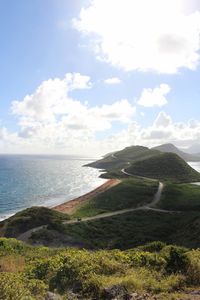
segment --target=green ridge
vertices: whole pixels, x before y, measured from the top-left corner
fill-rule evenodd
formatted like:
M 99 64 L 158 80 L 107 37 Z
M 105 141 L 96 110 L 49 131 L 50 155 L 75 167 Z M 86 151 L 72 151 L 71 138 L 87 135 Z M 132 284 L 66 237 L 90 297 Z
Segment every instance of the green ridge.
M 171 153 L 162 153 L 152 157 L 135 162 L 131 166 L 126 169 L 129 173 L 136 175 L 165 180 L 168 180 L 178 182 L 191 182 L 200 181 L 200 174 L 192 168 L 182 159 L 178 155 Z

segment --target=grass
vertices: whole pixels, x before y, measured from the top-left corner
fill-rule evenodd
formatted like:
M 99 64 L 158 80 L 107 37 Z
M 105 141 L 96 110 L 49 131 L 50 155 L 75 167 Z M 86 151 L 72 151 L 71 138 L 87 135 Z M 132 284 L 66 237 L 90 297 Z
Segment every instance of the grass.
M 31 207 L 20 212 L 9 218 L 4 221 L 0 222 L 0 236 L 9 237 L 16 237 L 22 233 L 28 231 L 28 230 L 33 228 L 39 226 L 56 222 L 61 222 L 69 219 L 69 216 L 65 214 L 60 213 L 44 207 Z
M 122 150 L 118 151 L 114 153 L 114 157 L 112 154 L 105 157 L 97 161 L 93 162 L 88 165 L 89 166 L 96 168 L 104 169 L 108 171 L 113 171 L 119 170 L 126 166 L 128 162 L 132 162 L 151 157 L 158 154 L 160 152 L 159 151 L 151 149 L 146 148 L 148 147 L 138 146 L 130 146 L 132 147 L 127 147 Z
M 158 183 L 154 181 L 135 178 L 130 178 L 126 179 L 123 179 L 121 183 L 100 194 L 91 200 L 80 207 L 76 211 L 73 215 L 73 217 L 79 218 L 85 217 L 92 216 L 106 212 L 110 212 L 124 209 L 133 208 L 152 202 L 153 198 L 158 186 Z
M 193 210 L 200 210 L 200 186 L 195 185 L 191 184 L 169 184 L 165 186 L 161 199 L 162 200 L 158 203 L 158 207 L 163 209 L 172 210 L 186 211 Z
M 161 153 L 150 158 L 141 160 L 134 163 L 129 167 L 128 166 L 127 171 L 133 174 L 142 176 L 152 178 L 163 180 L 168 180 L 174 182 L 189 182 L 200 181 L 200 174 L 189 166 L 186 162 L 177 155 L 173 153 Z
M 58 225 L 56 229 L 58 233 L 63 235 L 63 238 L 67 237 L 79 247 L 82 247 L 90 249 L 127 249 L 141 245 L 150 242 L 159 240 L 163 242 L 175 244 L 191 248 L 196 248 L 200 247 L 200 212 L 163 213 L 154 211 L 136 211 L 110 217 L 72 224 Z M 52 228 L 48 226 L 48 229 L 45 229 L 35 232 L 32 236 L 31 242 L 40 242 L 44 236 L 48 236 L 52 232 Z M 53 235 L 52 234 L 51 243 L 53 239 Z

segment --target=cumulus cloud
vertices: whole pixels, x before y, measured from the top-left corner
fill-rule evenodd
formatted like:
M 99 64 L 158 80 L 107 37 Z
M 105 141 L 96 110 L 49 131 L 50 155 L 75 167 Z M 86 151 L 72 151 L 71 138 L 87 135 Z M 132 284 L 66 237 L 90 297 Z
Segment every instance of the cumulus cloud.
M 166 84 L 161 84 L 160 86 L 153 89 L 150 88 L 144 89 L 139 100 L 136 102 L 140 105 L 147 107 L 158 106 L 162 106 L 166 104 L 167 104 L 167 100 L 165 96 L 170 92 L 171 88 Z
M 121 80 L 120 79 L 116 77 L 111 77 L 113 78 L 108 78 L 104 80 L 104 84 L 105 83 L 110 85 L 117 84 L 121 83 Z
M 139 144 L 149 146 L 155 146 L 162 143 L 173 142 L 182 147 L 186 147 L 194 143 L 200 143 L 200 120 L 188 120 L 188 122 L 174 122 L 170 116 L 163 111 L 158 114 L 152 124 L 146 127 L 141 127 L 135 120 L 136 108 L 126 99 L 120 99 L 110 104 L 99 105 L 99 106 L 90 105 L 86 102 L 82 102 L 72 97 L 71 91 L 75 89 L 84 88 L 88 88 L 91 86 L 89 77 L 86 81 L 84 76 L 79 74 L 78 76 L 82 83 L 80 84 L 74 79 L 77 78 L 75 74 L 69 74 L 63 78 L 50 79 L 42 82 L 34 92 L 20 100 L 12 102 L 12 112 L 18 119 L 19 130 L 13 133 L 2 127 L 0 130 L 0 152 L 14 153 L 68 153 L 92 155 L 97 154 L 101 154 L 119 149 L 126 146 Z M 119 130 L 117 134 L 111 134 L 114 122 L 121 123 L 123 130 Z M 97 133 L 102 132 L 103 137 L 98 140 Z
M 72 74 L 68 73 L 63 79 L 57 78 L 44 81 L 40 85 L 32 94 L 25 96 L 22 100 L 13 101 L 11 109 L 13 114 L 19 118 L 19 124 L 20 128 L 17 134 L 18 140 L 18 145 L 23 144 L 23 149 L 30 147 L 37 149 L 36 151 L 47 149 L 46 152 L 53 151 L 58 152 L 62 150 L 64 152 L 84 152 L 84 148 L 87 152 L 86 147 L 92 150 L 97 143 L 95 140 L 95 134 L 100 131 L 109 130 L 112 126 L 113 122 L 117 122 L 125 124 L 130 124 L 135 113 L 136 109 L 127 99 L 123 99 L 117 100 L 111 104 L 106 104 L 99 106 L 91 106 L 86 102 L 82 102 L 72 97 L 70 92 L 77 89 L 91 88 L 90 77 L 79 74 Z M 97 149 L 100 148 L 98 144 Z
M 79 115 L 64 115 L 60 121 L 44 123 L 37 120 L 24 119 L 20 120 L 21 124 L 21 130 L 17 133 L 9 133 L 4 127 L 0 131 L 0 151 L 10 153 L 16 152 L 21 153 L 71 153 L 84 155 L 100 155 L 132 145 L 142 145 L 150 147 L 165 143 L 173 143 L 179 147 L 186 148 L 193 144 L 200 144 L 200 120 L 188 120 L 188 122 L 174 122 L 169 115 L 162 111 L 157 116 L 150 126 L 143 127 L 135 121 L 131 121 L 134 114 L 134 108 L 131 115 L 127 116 L 125 112 L 121 113 L 126 115 L 125 119 L 118 114 L 119 110 L 126 102 L 127 108 L 131 108 L 126 100 L 121 100 L 112 105 L 115 107 L 115 115 L 110 115 L 109 110 L 107 112 L 107 107 L 91 107 L 86 117 Z M 127 123 L 123 130 L 119 130 L 116 134 L 105 134 L 104 138 L 98 139 L 95 134 L 101 130 L 106 130 L 110 128 L 115 120 Z M 94 113 L 94 118 L 90 117 Z
M 187 122 L 173 122 L 172 118 L 164 112 L 162 110 L 157 116 L 152 125 L 146 128 L 143 128 L 140 133 L 140 140 L 144 142 L 152 145 L 156 145 L 169 142 L 174 143 L 182 147 L 188 146 L 199 141 L 200 141 L 200 122 L 197 120 L 190 120 Z
M 32 95 L 26 95 L 22 101 L 13 101 L 12 106 L 12 113 L 19 115 L 24 116 L 42 121 L 51 121 L 55 120 L 56 115 L 62 115 L 70 112 L 77 111 L 82 111 L 83 107 L 79 101 L 74 101 L 69 98 L 68 93 L 73 90 L 78 89 L 83 89 L 91 87 L 90 79 L 88 76 L 84 76 L 78 73 L 67 73 L 64 79 L 57 78 L 44 81 L 36 90 Z
M 166 128 L 167 127 L 171 124 L 172 124 L 172 120 L 170 116 L 165 113 L 166 112 L 161 111 L 156 118 L 154 122 L 154 126 L 157 128 L 162 127 Z
M 108 0 L 91 0 L 87 7 L 83 7 L 78 18 L 73 20 L 73 26 L 82 33 L 91 39 L 92 48 L 95 52 L 98 58 L 126 71 L 136 70 L 143 71 L 152 71 L 160 73 L 173 74 L 178 72 L 182 68 L 186 68 L 192 70 L 196 69 L 199 62 L 200 38 L 200 12 L 187 9 L 184 0 L 170 0 L 166 1 L 154 0 L 149 1 L 145 0 Z

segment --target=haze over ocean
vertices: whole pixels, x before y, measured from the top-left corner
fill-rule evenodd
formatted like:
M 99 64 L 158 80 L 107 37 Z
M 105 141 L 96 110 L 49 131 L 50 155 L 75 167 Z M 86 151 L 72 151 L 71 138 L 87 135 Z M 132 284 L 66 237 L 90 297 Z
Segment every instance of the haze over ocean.
M 49 156 L 11 155 L 0 155 L 0 220 L 4 219 L 10 215 L 25 208 L 33 206 L 53 206 L 74 198 L 90 191 L 105 182 L 105 180 L 97 177 L 100 175 L 99 170 L 82 166 L 92 161 L 88 159 L 69 156 Z

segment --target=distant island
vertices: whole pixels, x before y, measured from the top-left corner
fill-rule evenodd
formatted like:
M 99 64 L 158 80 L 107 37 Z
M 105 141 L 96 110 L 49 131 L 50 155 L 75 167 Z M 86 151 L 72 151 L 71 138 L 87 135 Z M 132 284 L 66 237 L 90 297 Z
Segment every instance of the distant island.
M 44 207 L 34 207 L 24 210 L 5 220 L 0 223 L 0 289 L 5 300 L 16 299 L 53 299 L 129 299 L 142 300 L 199 299 L 200 291 L 200 228 L 200 186 L 194 183 L 200 182 L 200 174 L 186 163 L 189 161 L 200 161 L 200 157 L 183 152 L 171 144 L 166 144 L 151 149 L 143 146 L 133 146 L 107 154 L 99 160 L 86 165 L 103 170 L 102 177 L 109 179 L 105 184 L 85 195 L 51 209 Z

